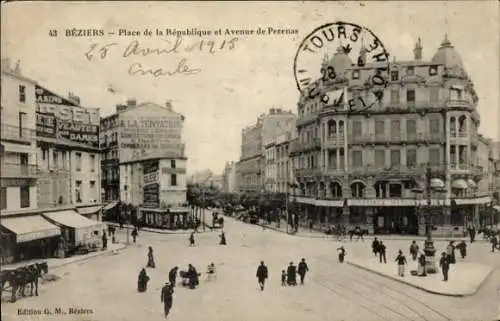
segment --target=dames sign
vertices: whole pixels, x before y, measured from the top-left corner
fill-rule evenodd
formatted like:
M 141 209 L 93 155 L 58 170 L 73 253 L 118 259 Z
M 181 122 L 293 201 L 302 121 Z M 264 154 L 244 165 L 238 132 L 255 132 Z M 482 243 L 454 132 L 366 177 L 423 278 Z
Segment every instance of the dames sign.
M 340 105 L 345 98 L 343 89 L 338 95 L 329 95 L 324 92 L 324 84 L 333 83 L 345 76 L 341 73 L 346 70 L 335 70 L 335 67 L 328 63 L 329 56 L 333 56 L 332 53 L 342 53 L 347 55 L 353 63 L 350 69 L 372 73 L 367 77 L 365 73 L 362 79 L 366 78 L 369 86 L 368 91 L 373 95 L 366 101 L 381 101 L 383 97 L 383 89 L 387 86 L 389 79 L 389 54 L 377 36 L 367 28 L 349 22 L 337 22 L 323 25 L 312 31 L 301 43 L 296 54 L 294 62 L 294 74 L 298 90 L 306 97 L 310 99 L 320 98 L 323 103 L 328 104 Z M 351 111 L 359 111 L 371 107 L 364 102 L 349 101 L 349 107 Z M 332 96 L 338 96 L 339 99 L 332 100 Z M 356 105 L 362 105 L 357 109 L 352 109 Z

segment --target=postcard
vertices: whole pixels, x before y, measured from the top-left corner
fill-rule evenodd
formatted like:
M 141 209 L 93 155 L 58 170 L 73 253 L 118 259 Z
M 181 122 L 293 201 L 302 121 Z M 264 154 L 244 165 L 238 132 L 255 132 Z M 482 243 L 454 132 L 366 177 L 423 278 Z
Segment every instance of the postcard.
M 1 319 L 8 321 L 228 320 L 447 321 L 492 321 L 500 319 L 500 198 L 499 3 L 494 1 L 320 1 L 184 1 L 50 1 L 40 2 L 2 1 L 1 20 L 1 105 L 0 160 Z

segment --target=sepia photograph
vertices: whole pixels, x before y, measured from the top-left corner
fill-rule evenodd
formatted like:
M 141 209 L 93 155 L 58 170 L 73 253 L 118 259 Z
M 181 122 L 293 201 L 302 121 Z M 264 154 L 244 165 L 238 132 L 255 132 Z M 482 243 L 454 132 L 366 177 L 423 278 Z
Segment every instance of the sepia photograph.
M 1 320 L 10 321 L 193 321 L 500 321 L 500 78 L 499 1 L 1 1 L 0 234 Z

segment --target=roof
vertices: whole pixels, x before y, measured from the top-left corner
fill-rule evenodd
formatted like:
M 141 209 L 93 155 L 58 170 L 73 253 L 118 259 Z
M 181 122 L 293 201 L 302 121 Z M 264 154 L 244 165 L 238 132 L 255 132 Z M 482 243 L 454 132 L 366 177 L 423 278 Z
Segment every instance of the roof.
M 434 63 L 443 65 L 449 68 L 459 68 L 464 69 L 463 62 L 460 56 L 446 36 L 442 43 L 440 47 L 433 57 L 431 61 Z
M 107 118 L 111 118 L 112 116 L 121 114 L 126 113 L 139 108 L 147 106 L 150 107 L 155 107 L 163 109 L 179 116 L 183 121 L 185 118 L 185 116 L 173 110 L 155 103 L 151 102 L 145 102 L 139 104 L 135 106 L 130 106 L 123 110 L 119 111 L 107 116 L 102 118 L 103 119 Z

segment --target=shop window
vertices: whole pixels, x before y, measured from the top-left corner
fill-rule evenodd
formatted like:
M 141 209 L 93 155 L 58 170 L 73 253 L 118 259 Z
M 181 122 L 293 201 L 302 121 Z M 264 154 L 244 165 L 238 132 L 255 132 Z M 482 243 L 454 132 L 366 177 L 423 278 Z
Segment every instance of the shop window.
M 26 208 L 30 206 L 30 197 L 29 186 L 21 186 L 20 189 L 20 207 L 22 208 Z
M 1 188 L 0 189 L 0 209 L 6 209 L 7 207 L 7 188 L 3 187 Z

